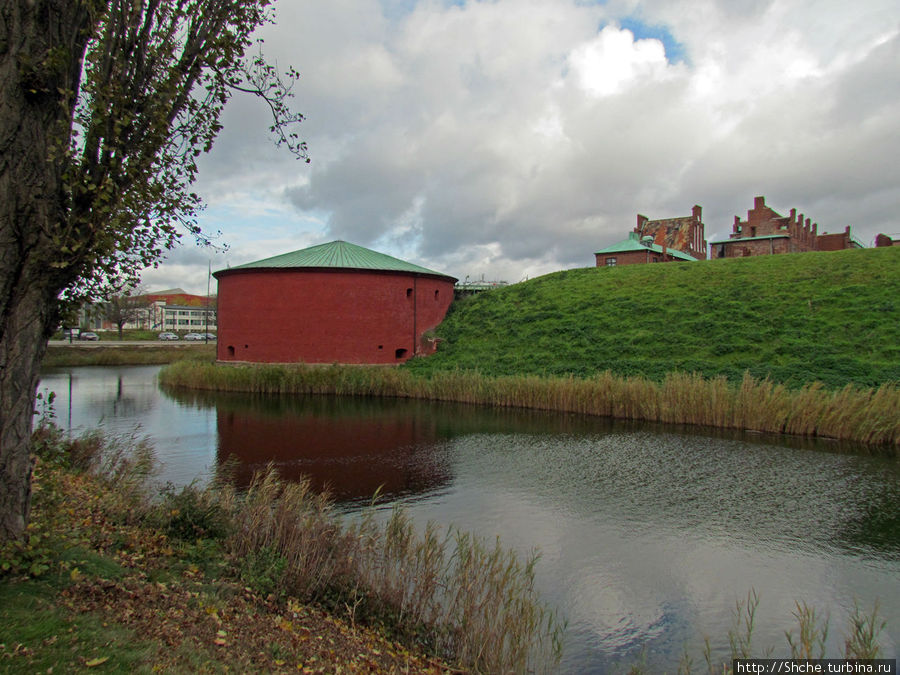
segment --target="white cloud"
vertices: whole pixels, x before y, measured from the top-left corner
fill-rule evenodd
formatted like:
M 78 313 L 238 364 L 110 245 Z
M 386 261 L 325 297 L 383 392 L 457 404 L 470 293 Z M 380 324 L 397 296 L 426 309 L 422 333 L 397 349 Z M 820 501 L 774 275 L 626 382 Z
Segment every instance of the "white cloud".
M 265 110 L 254 101 L 235 99 L 226 111 L 224 134 L 202 168 L 200 190 L 212 206 L 203 223 L 224 232 L 234 264 L 341 237 L 452 274 L 516 280 L 555 269 L 592 265 L 592 252 L 625 236 L 639 211 L 653 218 L 688 214 L 693 203 L 702 204 L 709 234 L 729 231 L 733 214 L 743 214 L 760 193 L 777 209 L 799 208 L 832 232 L 849 224 L 864 242 L 892 226 L 900 191 L 895 158 L 900 150 L 900 16 L 893 2 L 678 0 L 610 0 L 606 4 L 569 0 L 417 1 L 409 0 L 281 0 L 277 25 L 266 30 L 266 54 L 301 71 L 295 105 L 308 116 L 300 131 L 310 146 L 311 166 L 292 161 L 267 141 Z M 683 58 L 673 63 L 664 43 L 677 44 Z
M 634 36 L 630 31 L 607 25 L 600 32 L 596 39 L 577 48 L 570 54 L 570 62 L 577 75 L 580 86 L 588 92 L 601 96 L 609 96 L 620 93 L 626 88 L 639 85 L 647 80 L 658 81 L 665 79 L 668 66 L 664 46 L 660 41 L 646 39 L 635 41 Z

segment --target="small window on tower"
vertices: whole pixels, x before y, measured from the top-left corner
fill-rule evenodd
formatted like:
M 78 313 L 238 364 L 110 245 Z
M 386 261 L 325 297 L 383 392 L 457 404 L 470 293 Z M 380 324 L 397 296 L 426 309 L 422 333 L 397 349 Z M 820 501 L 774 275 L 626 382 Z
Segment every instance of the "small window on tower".
M 407 288 L 406 291 L 406 297 L 411 297 L 412 295 L 412 288 Z

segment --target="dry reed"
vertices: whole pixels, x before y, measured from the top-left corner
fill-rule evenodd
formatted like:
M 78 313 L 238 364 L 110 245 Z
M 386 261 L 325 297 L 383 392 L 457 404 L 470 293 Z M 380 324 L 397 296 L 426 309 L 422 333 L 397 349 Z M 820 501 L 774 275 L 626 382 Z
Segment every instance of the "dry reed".
M 184 388 L 276 394 L 326 394 L 364 396 L 406 397 L 505 407 L 532 408 L 636 420 L 828 438 L 890 447 L 894 453 L 900 443 L 900 386 L 893 382 L 874 389 L 849 385 L 837 391 L 826 390 L 819 382 L 794 389 L 746 374 L 737 386 L 722 377 L 707 378 L 695 373 L 669 372 L 661 382 L 642 377 L 621 377 L 607 371 L 588 378 L 524 376 L 487 377 L 476 372 L 456 370 L 436 373 L 426 379 L 401 369 L 333 365 L 324 367 L 297 365 L 223 366 L 183 362 L 166 367 L 159 376 L 164 384 Z
M 344 609 L 353 622 L 361 617 L 387 623 L 395 632 L 418 641 L 439 656 L 475 673 L 550 671 L 561 656 L 563 627 L 539 600 L 533 586 L 535 555 L 523 564 L 515 553 L 503 549 L 498 542 L 492 549 L 469 534 L 451 532 L 440 538 L 435 525 L 429 524 L 421 535 L 403 510 L 395 509 L 385 523 L 378 522 L 374 508 L 348 524 L 337 516 L 328 497 L 312 491 L 308 482 L 284 483 L 271 467 L 255 476 L 249 489 L 242 495 L 226 486 L 221 487 L 221 502 L 232 515 L 233 527 L 225 546 L 236 560 L 251 559 L 262 551 L 273 552 L 283 561 L 275 586 L 283 593 L 306 601 L 319 601 Z

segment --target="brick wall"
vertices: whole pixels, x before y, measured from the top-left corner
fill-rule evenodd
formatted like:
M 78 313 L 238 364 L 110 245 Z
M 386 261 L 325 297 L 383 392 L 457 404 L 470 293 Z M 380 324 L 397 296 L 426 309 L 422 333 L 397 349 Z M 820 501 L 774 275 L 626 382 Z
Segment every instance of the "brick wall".
M 705 227 L 702 221 L 702 209 L 699 205 L 695 205 L 690 216 L 651 220 L 641 214 L 637 214 L 637 224 L 633 231 L 642 239 L 646 236 L 652 236 L 654 245 L 664 246 L 668 249 L 676 249 L 693 257 L 702 260 L 707 258 L 707 242 L 705 238 Z
M 735 239 L 724 242 L 717 242 L 712 245 L 711 258 L 732 258 L 798 252 L 795 248 L 789 238 L 785 236 L 776 238 L 754 239 Z
M 392 272 L 342 270 L 287 270 L 270 268 L 266 269 L 228 270 L 218 273 L 218 325 L 217 358 L 224 361 L 388 364 L 402 362 L 428 349 L 430 345 L 423 345 L 423 334 L 440 323 L 453 299 L 453 279 Z

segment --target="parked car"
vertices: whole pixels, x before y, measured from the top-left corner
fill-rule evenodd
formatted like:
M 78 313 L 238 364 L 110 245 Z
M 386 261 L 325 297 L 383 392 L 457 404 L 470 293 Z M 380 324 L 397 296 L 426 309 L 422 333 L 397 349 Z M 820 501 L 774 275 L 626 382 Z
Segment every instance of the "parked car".
M 216 339 L 216 334 L 212 333 L 204 333 L 206 334 L 202 334 L 205 338 L 206 339 L 210 341 L 215 341 Z
M 201 334 L 195 333 L 189 333 L 184 336 L 184 340 L 189 341 L 201 341 L 205 340 L 205 336 Z
M 178 336 L 174 333 L 170 332 L 163 332 L 158 335 L 158 340 L 179 340 Z
M 81 332 L 78 338 L 79 340 L 92 341 L 99 341 L 99 337 L 96 333 L 87 331 L 89 332 Z

